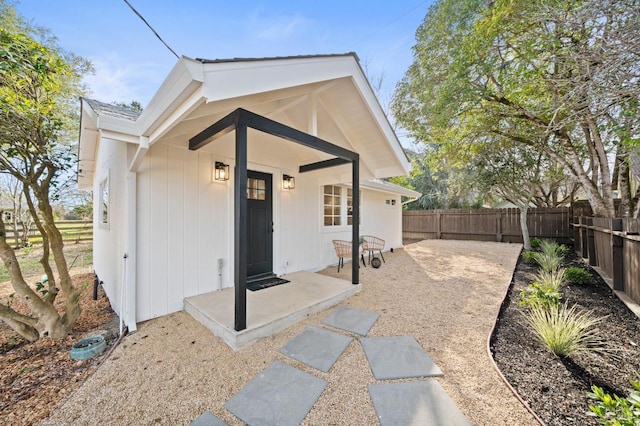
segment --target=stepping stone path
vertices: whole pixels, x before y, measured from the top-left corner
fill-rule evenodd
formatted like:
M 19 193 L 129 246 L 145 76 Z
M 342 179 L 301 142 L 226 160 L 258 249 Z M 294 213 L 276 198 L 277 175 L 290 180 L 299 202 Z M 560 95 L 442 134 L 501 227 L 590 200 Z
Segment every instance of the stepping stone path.
M 280 361 L 274 361 L 226 403 L 224 407 L 248 425 L 297 425 L 301 423 L 329 383 Z M 415 379 L 442 376 L 442 372 L 412 336 L 369 338 L 365 337 L 380 315 L 343 306 L 337 309 L 321 323 L 327 326 L 364 337 L 359 339 L 376 380 Z M 471 425 L 438 382 L 432 379 L 408 382 L 368 384 L 368 389 L 381 425 L 406 425 L 417 424 L 440 425 Z M 327 373 L 354 339 L 351 337 L 318 327 L 309 326 L 280 349 L 280 353 L 318 370 Z M 208 411 L 192 422 L 193 426 L 210 425 L 218 426 L 226 424 Z

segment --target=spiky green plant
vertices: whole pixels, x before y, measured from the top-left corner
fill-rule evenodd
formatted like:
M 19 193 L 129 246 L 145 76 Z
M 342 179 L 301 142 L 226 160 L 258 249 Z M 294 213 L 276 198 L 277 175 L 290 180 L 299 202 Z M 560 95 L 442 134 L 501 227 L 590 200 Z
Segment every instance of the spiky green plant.
M 568 250 L 566 246 L 562 245 L 550 240 L 542 240 L 540 243 L 540 248 L 543 253 L 550 255 L 556 255 L 561 258 L 564 258 Z
M 543 268 L 535 275 L 534 279 L 534 283 L 537 283 L 543 290 L 551 292 L 560 292 L 562 285 L 565 281 L 565 268 L 560 268 L 549 271 Z
M 600 338 L 597 326 L 605 317 L 597 317 L 590 311 L 578 312 L 576 305 L 569 308 L 565 303 L 561 305 L 551 306 L 548 310 L 540 306 L 532 306 L 525 314 L 527 324 L 532 330 L 540 341 L 555 355 L 559 357 L 565 357 L 585 351 L 603 352 L 607 350 L 604 341 Z
M 562 265 L 562 257 L 561 257 L 554 253 L 540 252 L 542 253 L 535 253 L 535 259 L 536 261 L 544 271 L 550 272 L 558 270 Z
M 535 249 L 535 248 L 539 248 L 542 242 L 542 240 L 538 238 L 534 238 L 530 240 L 531 247 Z

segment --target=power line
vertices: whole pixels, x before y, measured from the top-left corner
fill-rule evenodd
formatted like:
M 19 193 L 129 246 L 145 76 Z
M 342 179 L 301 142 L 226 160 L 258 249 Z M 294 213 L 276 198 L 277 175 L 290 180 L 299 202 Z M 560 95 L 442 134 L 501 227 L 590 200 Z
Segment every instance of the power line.
M 355 42 L 354 45 L 358 45 L 362 42 L 369 38 L 378 33 L 382 30 L 390 26 L 404 17 L 417 9 L 429 1 L 430 0 L 425 0 L 420 3 L 411 9 L 389 22 L 376 29 L 375 31 L 368 35 Z
M 139 12 L 130 4 L 128 0 L 124 0 L 124 1 L 131 9 L 147 26 L 155 35 L 165 46 L 172 53 L 179 59 L 179 55 L 168 45 L 156 31 Z

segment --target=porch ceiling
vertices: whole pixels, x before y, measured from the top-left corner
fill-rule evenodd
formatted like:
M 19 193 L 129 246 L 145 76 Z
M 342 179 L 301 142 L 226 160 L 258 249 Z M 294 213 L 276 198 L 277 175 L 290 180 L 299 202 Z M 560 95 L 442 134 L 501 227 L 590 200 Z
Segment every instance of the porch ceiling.
M 333 144 L 360 154 L 362 177 L 367 179 L 404 174 L 404 169 L 395 156 L 390 154 L 389 142 L 371 113 L 351 78 L 341 78 L 332 80 L 211 102 L 202 103 L 164 135 L 158 142 L 187 148 L 189 139 L 237 108 L 243 108 L 306 133 L 312 134 Z M 249 161 L 263 163 L 286 169 L 295 169 L 302 165 L 333 158 L 322 152 L 286 142 L 276 137 L 256 131 L 250 130 L 249 145 Z M 205 146 L 202 150 L 223 157 L 234 158 L 233 134 L 229 134 Z M 386 171 L 385 176 L 380 176 L 379 170 Z

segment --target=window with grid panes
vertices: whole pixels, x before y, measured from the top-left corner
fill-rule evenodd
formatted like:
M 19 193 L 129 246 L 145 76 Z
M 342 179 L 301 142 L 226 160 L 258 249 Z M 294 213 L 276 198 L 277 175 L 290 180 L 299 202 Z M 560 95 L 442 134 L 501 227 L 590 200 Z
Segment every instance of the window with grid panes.
M 338 186 L 330 185 L 325 185 L 323 197 L 324 199 L 324 226 L 341 226 L 341 216 L 342 188 Z
M 266 196 L 266 184 L 265 180 L 256 178 L 248 178 L 247 183 L 247 198 L 251 200 L 265 200 Z

